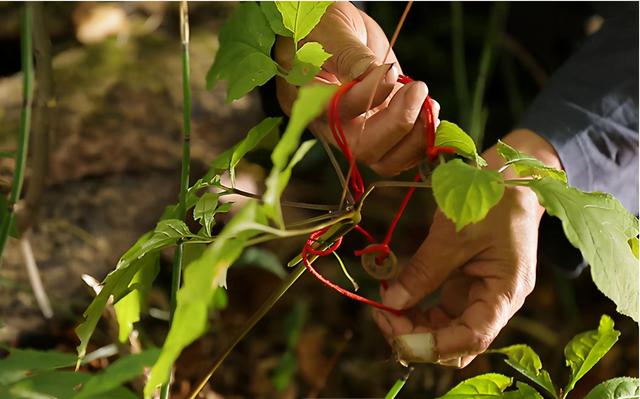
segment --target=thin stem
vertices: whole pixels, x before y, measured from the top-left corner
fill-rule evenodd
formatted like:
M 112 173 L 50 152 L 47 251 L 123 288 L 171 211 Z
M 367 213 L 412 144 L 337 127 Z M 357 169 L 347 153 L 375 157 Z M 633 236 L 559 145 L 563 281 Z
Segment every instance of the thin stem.
M 329 211 L 334 211 L 340 208 L 333 205 L 316 204 L 303 202 L 291 201 L 281 201 L 281 205 L 287 207 L 299 208 L 304 209 L 314 210 Z M 227 192 L 221 195 L 229 195 L 234 194 L 262 201 L 262 197 L 257 194 L 247 192 L 236 188 L 220 185 L 221 188 Z
M 232 351 L 235 347 L 247 334 L 264 316 L 297 280 L 303 274 L 306 269 L 304 264 L 299 264 L 288 276 L 282 283 L 278 289 L 271 294 L 254 314 L 247 321 L 240 332 L 238 333 L 216 359 L 213 365 L 202 379 L 197 383 L 195 388 L 188 397 L 190 399 L 195 399 L 200 391 L 203 389 L 209 380 Z
M 454 0 L 451 4 L 452 32 L 452 47 L 453 61 L 454 85 L 458 102 L 459 111 L 459 116 L 464 125 L 466 125 L 467 115 L 469 103 L 469 92 L 467 78 L 464 42 L 463 18 L 462 3 Z
M 346 189 L 347 185 L 347 181 L 340 167 L 330 146 L 327 142 L 323 137 L 319 136 L 319 140 L 321 143 L 337 175 L 344 192 L 348 195 L 349 200 L 353 203 L 354 201 L 353 197 L 352 197 L 350 192 Z
M 430 188 L 432 187 L 431 183 L 423 182 L 418 182 L 396 181 L 380 181 L 372 184 L 371 187 L 374 188 L 392 187 L 409 188 Z
M 413 370 L 413 368 L 409 368 L 407 372 L 403 377 L 399 378 L 388 392 L 385 397 L 385 399 L 392 399 L 396 398 L 396 397 L 405 384 Z
M 20 128 L 18 140 L 18 147 L 16 157 L 16 164 L 11 193 L 7 204 L 8 212 L 7 216 L 3 218 L 0 228 L 0 259 L 1 259 L 8 236 L 11 229 L 15 222 L 15 205 L 20 197 L 24 177 L 24 173 L 28 149 L 31 118 L 31 111 L 33 96 L 33 84 L 32 13 L 33 3 L 27 2 L 22 14 L 21 25 L 21 58 L 23 77 L 23 102 L 21 111 Z
M 27 235 L 24 235 L 20 240 L 20 247 L 25 263 L 31 286 L 34 292 L 34 295 L 41 311 L 45 318 L 50 319 L 53 315 L 53 313 L 50 302 L 43 285 L 42 281 L 29 239 Z
M 494 51 L 501 36 L 506 18 L 508 7 L 508 3 L 495 3 L 492 8 L 483 50 L 480 62 L 479 70 L 475 85 L 472 103 L 470 122 L 470 132 L 478 148 L 481 149 L 483 134 L 483 126 L 487 116 L 483 114 L 483 99 L 488 79 L 495 57 Z
M 30 175 L 28 189 L 25 195 L 24 200 L 16 215 L 18 226 L 18 232 L 21 234 L 30 228 L 35 222 L 44 192 L 45 182 L 49 167 L 49 144 L 51 132 L 53 109 L 56 103 L 53 91 L 53 81 L 51 43 L 46 27 L 46 19 L 44 15 L 43 2 L 33 2 L 33 47 L 35 58 L 35 79 L 37 86 L 34 102 L 31 146 Z
M 189 34 L 188 5 L 186 0 L 180 2 L 180 28 L 182 44 L 182 72 L 183 94 L 183 146 L 179 201 L 179 206 L 178 211 L 180 220 L 184 220 L 186 216 L 186 198 L 189 186 L 190 158 L 191 114 L 190 64 L 189 51 Z M 181 241 L 177 246 L 173 261 L 172 269 L 171 292 L 171 305 L 169 317 L 170 324 L 172 322 L 177 304 L 177 294 L 181 284 L 181 278 L 183 254 L 183 248 L 184 244 Z M 162 385 L 161 390 L 161 399 L 168 399 L 170 395 L 171 375 L 168 375 L 168 382 Z

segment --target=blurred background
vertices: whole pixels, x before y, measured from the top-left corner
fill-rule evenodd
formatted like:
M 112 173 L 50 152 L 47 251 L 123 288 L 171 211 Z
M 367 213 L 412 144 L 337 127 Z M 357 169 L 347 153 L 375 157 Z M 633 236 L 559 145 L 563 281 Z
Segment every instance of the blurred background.
M 82 279 L 84 273 L 100 281 L 115 265 L 120 255 L 144 232 L 152 229 L 166 205 L 178 200 L 182 104 L 178 3 L 49 3 L 45 4 L 46 24 L 52 39 L 56 108 L 42 208 L 29 236 L 54 317 L 44 318 L 36 302 L 16 240 L 9 243 L 0 271 L 0 343 L 10 346 L 74 351 L 77 343 L 73 330 L 94 292 Z M 480 80 L 486 85 L 482 127 L 485 148 L 513 128 L 546 80 L 612 12 L 637 12 L 637 3 L 544 2 L 484 3 L 415 2 L 394 49 L 406 74 L 425 82 L 442 107 L 441 118 L 469 125 L 469 107 L 459 100 L 460 87 L 467 85 L 472 92 Z M 208 398 L 381 397 L 403 372 L 372 321 L 369 309 L 328 290 L 310 276 L 304 276 L 234 351 L 205 391 Z M 563 358 L 563 346 L 576 333 L 596 327 L 601 314 L 611 314 L 622 334 L 618 343 L 600 363 L 580 381 L 571 397 L 581 397 L 600 381 L 616 376 L 638 376 L 638 324 L 616 313 L 615 306 L 596 289 L 577 252 L 570 247 L 553 219 L 543 220 L 537 285 L 522 309 L 500 334 L 493 347 L 525 343 L 535 348 L 553 379 L 563 385 L 568 375 Z M 212 158 L 237 141 L 266 115 L 279 113 L 272 85 L 228 105 L 223 84 L 207 92 L 204 77 L 216 54 L 218 31 L 236 3 L 190 3 L 193 104 L 192 181 L 203 174 Z M 286 263 L 302 247 L 302 239 L 290 239 L 248 250 L 229 274 L 228 302 L 225 309 L 211 314 L 211 331 L 185 351 L 177 363 L 175 397 L 183 397 L 245 320 L 278 285 Z M 15 151 L 21 101 L 19 22 L 20 3 L 0 3 L 0 151 Z M 462 371 L 425 364 L 416 368 L 400 397 L 432 397 L 443 393 L 461 380 L 491 370 L 515 376 L 499 358 L 484 355 Z M 337 179 L 319 145 L 295 171 L 285 198 L 320 203 L 337 203 L 341 192 Z M 420 192 L 412 201 L 391 244 L 401 263 L 408 259 L 425 237 L 435 205 L 429 192 Z M 149 314 L 139 325 L 142 344 L 161 345 L 166 329 L 172 253 L 164 253 L 161 272 L 149 299 Z M 364 211 L 364 226 L 375 234 L 382 235 L 405 191 L 398 189 L 377 190 Z M 269 169 L 269 147 L 253 153 L 239 166 L 238 187 L 259 194 Z M 377 297 L 377 283 L 367 278 L 353 252 L 364 244 L 359 237 L 348 237 L 340 251 L 366 296 Z M 358 3 L 391 35 L 405 5 L 400 2 Z M 117 341 L 115 318 L 106 314 L 91 343 L 93 349 Z M 1 157 L 0 162 L 0 194 L 10 190 L 14 167 L 13 158 Z M 345 286 L 349 285 L 331 256 L 317 265 L 325 275 Z M 464 38 L 464 62 L 454 58 L 453 39 L 456 34 Z M 285 217 L 290 220 L 314 216 L 310 213 L 289 210 Z M 480 62 L 488 56 L 486 81 Z M 89 367 L 104 368 L 104 359 Z M 467 74 L 458 74 L 462 64 Z

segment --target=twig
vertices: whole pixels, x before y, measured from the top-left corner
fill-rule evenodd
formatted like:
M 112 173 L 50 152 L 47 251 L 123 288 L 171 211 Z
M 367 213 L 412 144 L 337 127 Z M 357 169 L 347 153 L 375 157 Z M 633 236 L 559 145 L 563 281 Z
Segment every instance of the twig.
M 180 4 L 180 28 L 182 44 L 182 72 L 183 94 L 183 146 L 179 201 L 178 213 L 181 220 L 185 219 L 186 213 L 186 198 L 189 187 L 190 155 L 191 117 L 190 63 L 189 54 L 189 34 L 188 5 L 186 0 L 182 0 Z M 170 323 L 172 322 L 177 304 L 177 294 L 180 287 L 184 244 L 181 241 L 177 246 L 174 256 L 172 268 L 171 291 Z M 161 398 L 168 399 L 170 395 L 171 377 L 171 372 L 168 378 L 168 380 L 161 388 Z
M 15 207 L 16 203 L 20 197 L 24 176 L 24 172 L 28 149 L 31 118 L 31 111 L 33 96 L 32 24 L 32 13 L 33 3 L 27 2 L 22 14 L 21 25 L 21 58 L 23 77 L 23 102 L 21 112 L 20 126 L 18 142 L 18 148 L 16 152 L 16 164 L 12 188 L 7 206 L 7 215 L 3 218 L 0 228 L 0 261 L 11 229 L 15 222 Z
M 33 46 L 35 58 L 35 78 L 37 86 L 34 102 L 31 148 L 30 173 L 29 182 L 24 201 L 16 216 L 19 234 L 27 231 L 34 223 L 37 217 L 45 187 L 45 180 L 49 167 L 49 146 L 53 114 L 52 110 L 56 103 L 53 90 L 53 81 L 51 43 L 46 26 L 46 21 L 42 2 L 33 2 Z
M 28 275 L 36 300 L 41 311 L 45 318 L 50 319 L 53 315 L 53 313 L 49 299 L 43 286 L 41 277 L 33 254 L 32 247 L 28 238 L 27 235 L 23 235 L 20 240 L 20 247 L 25 263 Z
M 288 276 L 282 283 L 280 287 L 270 295 L 255 313 L 245 323 L 242 329 L 232 340 L 223 351 L 216 359 L 214 363 L 205 376 L 198 381 L 195 388 L 188 396 L 189 399 L 195 399 L 199 393 L 205 386 L 209 380 L 235 347 L 246 335 L 265 315 L 304 272 L 306 268 L 304 264 L 300 264 Z
M 324 211 L 335 211 L 339 209 L 339 207 L 333 205 L 315 204 L 303 202 L 289 201 L 282 200 L 281 205 L 285 207 L 299 208 L 304 209 Z M 262 196 L 252 193 L 247 192 L 236 188 L 223 186 L 219 186 L 224 190 L 227 191 L 227 195 L 234 194 L 250 198 L 256 199 L 262 202 Z M 223 195 L 226 193 L 222 193 Z

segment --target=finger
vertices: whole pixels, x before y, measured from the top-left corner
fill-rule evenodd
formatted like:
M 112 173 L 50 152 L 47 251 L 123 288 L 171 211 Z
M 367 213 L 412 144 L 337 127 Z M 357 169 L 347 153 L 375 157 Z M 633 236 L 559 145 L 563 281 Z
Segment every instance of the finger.
M 417 121 L 407 136 L 397 144 L 377 162 L 370 167 L 381 176 L 394 176 L 417 165 L 425 157 L 426 149 L 426 140 L 423 127 L 420 121 Z
M 365 129 L 362 133 L 363 117 L 351 120 L 345 127 L 345 132 L 351 148 L 355 148 L 356 157 L 370 166 L 377 162 L 412 130 L 420 112 L 421 105 L 428 94 L 427 86 L 421 82 L 412 82 L 399 90 L 392 98 L 387 108 L 375 114 L 366 121 Z
M 359 10 L 363 21 L 367 31 L 367 45 L 374 53 L 378 62 L 383 63 L 397 63 L 398 61 L 392 48 L 390 51 L 386 59 L 384 58 L 387 53 L 389 42 L 386 35 L 374 19 L 365 13 Z M 400 69 L 398 73 L 403 73 Z
M 423 243 L 396 280 L 385 293 L 383 299 L 383 304 L 396 308 L 405 309 L 414 305 L 439 287 L 451 272 L 466 263 L 482 249 L 476 242 L 467 240 L 464 231 L 457 233 L 454 226 L 441 212 L 437 212 L 427 238 Z
M 507 322 L 512 313 L 511 305 L 504 295 L 486 292 L 482 295 L 470 295 L 475 299 L 460 317 L 453 320 L 450 326 L 435 331 L 438 354 L 440 359 L 447 359 L 480 354 L 486 350 Z M 480 290 L 477 286 L 471 289 Z
M 336 75 L 341 82 L 349 82 L 361 76 L 372 67 L 378 65 L 375 54 L 367 46 L 367 33 L 364 25 L 351 20 L 351 18 L 361 18 L 357 8 L 348 2 L 336 2 L 329 7 L 320 21 L 305 40 L 320 42 L 328 53 L 333 55 L 325 62 L 324 69 Z
M 340 107 L 340 114 L 343 120 L 351 119 L 367 111 L 371 95 L 375 92 L 375 95 L 371 104 L 372 109 L 382 104 L 392 92 L 397 83 L 398 75 L 398 68 L 392 64 L 385 64 L 375 68 L 366 74 L 362 81 L 354 85 L 348 92 L 343 95 Z

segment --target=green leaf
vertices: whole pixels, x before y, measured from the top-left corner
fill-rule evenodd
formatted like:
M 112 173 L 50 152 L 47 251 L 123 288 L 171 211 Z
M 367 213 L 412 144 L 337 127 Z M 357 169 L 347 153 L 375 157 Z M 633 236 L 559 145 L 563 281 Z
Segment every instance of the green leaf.
M 544 399 L 542 395 L 532 387 L 525 383 L 517 381 L 516 384 L 516 391 L 505 391 L 502 397 L 504 399 Z
M 140 320 L 140 314 L 145 304 L 153 282 L 159 271 L 159 253 L 150 253 L 135 261 L 141 263 L 129 286 L 130 292 L 113 304 L 119 328 L 119 341 L 125 343 L 133 329 L 133 325 Z
M 602 315 L 598 329 L 584 332 L 575 336 L 567 345 L 564 350 L 567 366 L 571 367 L 571 375 L 568 383 L 564 391 L 565 395 L 571 391 L 575 385 L 611 348 L 617 342 L 620 332 L 614 329 L 614 322 L 608 315 Z
M 276 1 L 276 6 L 282 16 L 282 23 L 289 31 L 293 32 L 293 37 L 297 48 L 297 43 L 308 35 L 319 22 L 326 10 L 333 2 L 327 1 Z
M 149 252 L 158 250 L 176 244 L 179 239 L 193 236 L 183 221 L 176 219 L 167 219 L 159 222 L 153 232 L 149 239 L 143 242 L 138 251 L 128 254 L 126 258 L 128 262 L 140 258 Z
M 8 385 L 27 376 L 28 372 L 57 369 L 58 368 L 69 367 L 75 364 L 76 358 L 75 354 L 50 351 L 40 351 L 28 349 L 11 349 L 9 355 L 5 358 L 0 360 L 0 385 Z
M 638 237 L 633 237 L 628 240 L 628 242 L 632 252 L 636 259 L 640 258 L 639 257 L 639 242 Z
M 498 349 L 490 350 L 486 353 L 497 353 L 507 355 L 505 362 L 516 370 L 536 383 L 554 397 L 557 397 L 556 390 L 552 382 L 549 374 L 546 370 L 542 369 L 542 364 L 540 359 L 533 349 L 526 345 L 520 344 Z
M 432 187 L 437 204 L 444 214 L 456 224 L 456 231 L 460 230 L 466 225 L 480 221 L 486 216 L 490 209 L 498 203 L 503 196 L 504 188 L 502 175 L 495 171 L 476 168 L 466 164 L 458 158 L 437 166 L 432 175 Z
M 143 373 L 144 368 L 153 364 L 158 357 L 160 350 L 155 348 L 137 354 L 133 354 L 122 358 L 109 365 L 105 370 L 94 375 L 87 381 L 83 384 L 82 389 L 72 399 L 93 398 L 97 395 L 108 392 L 126 382 L 135 378 Z
M 266 220 L 257 201 L 250 200 L 231 220 L 221 232 L 213 243 L 206 248 L 201 257 L 188 264 L 184 269 L 184 277 L 183 284 L 177 295 L 177 306 L 171 326 L 158 360 L 152 368 L 148 381 L 145 387 L 145 397 L 150 397 L 158 386 L 166 381 L 171 367 L 183 349 L 198 338 L 206 331 L 208 311 L 214 292 L 218 287 L 227 269 L 240 255 L 248 240 L 256 234 L 255 224 L 264 224 Z
M 550 215 L 558 217 L 562 222 L 565 235 L 572 244 L 581 251 L 583 257 L 591 265 L 591 275 L 597 287 L 617 305 L 617 311 L 638 321 L 638 302 L 639 294 L 637 281 L 639 272 L 638 261 L 627 241 L 638 235 L 638 219 L 629 212 L 611 195 L 604 193 L 585 193 L 549 177 L 530 181 L 528 185 L 536 194 L 540 203 Z
M 293 33 L 287 29 L 284 25 L 282 21 L 282 16 L 273 1 L 261 1 L 260 4 L 261 9 L 268 21 L 271 28 L 275 34 L 282 36 L 288 37 L 292 37 Z
M 218 200 L 219 194 L 209 192 L 205 192 L 196 204 L 194 210 L 194 220 L 198 221 L 199 219 L 201 224 L 204 228 L 207 236 L 211 236 L 211 229 L 215 222 L 215 211 L 218 204 Z
M 243 96 L 256 87 L 262 85 L 277 74 L 277 65 L 271 58 L 270 53 L 275 40 L 275 35 L 263 13 L 255 2 L 242 2 L 221 29 L 219 37 L 220 46 L 214 62 L 207 75 L 207 86 L 210 90 L 218 80 L 228 80 L 227 102 L 230 102 Z
M 11 394 L 10 398 L 39 399 L 55 399 L 70 398 L 76 393 L 75 388 L 86 381 L 90 378 L 90 374 L 81 372 L 65 371 L 49 371 L 47 372 L 39 373 L 24 379 L 13 385 L 9 390 Z
M 437 146 L 446 146 L 455 148 L 457 154 L 475 162 L 477 166 L 482 167 L 487 165 L 486 161 L 479 155 L 473 139 L 456 124 L 442 119 L 436 131 L 435 144 Z
M 287 167 L 283 170 L 279 170 L 274 166 L 266 181 L 266 190 L 263 197 L 266 214 L 276 222 L 280 227 L 284 226 L 279 200 L 290 179 L 293 167 L 301 160 L 316 142 L 316 140 L 308 140 L 301 144 L 289 163 Z
M 480 398 L 503 398 L 503 391 L 512 384 L 512 378 L 500 374 L 492 373 L 488 373 L 465 380 L 438 399 L 457 399 Z
M 304 44 L 301 48 L 297 50 L 293 62 L 293 66 L 285 78 L 291 85 L 302 86 L 314 78 L 316 74 L 320 71 L 323 64 L 331 55 L 325 51 L 321 44 L 316 42 L 309 42 Z
M 638 378 L 624 377 L 618 377 L 603 382 L 599 384 L 584 397 L 584 399 L 640 399 L 640 381 Z
M 548 177 L 556 179 L 565 183 L 568 181 L 564 171 L 547 166 L 537 159 L 529 155 L 523 153 L 519 151 L 499 140 L 497 146 L 497 151 L 506 162 L 505 165 L 513 166 L 518 176 L 530 176 L 536 178 Z
M 268 271 L 274 274 L 280 278 L 284 278 L 287 274 L 284 269 L 282 264 L 278 258 L 273 252 L 260 248 L 249 248 L 243 252 L 241 257 L 235 262 L 234 267 L 241 266 L 247 266 L 258 267 Z

